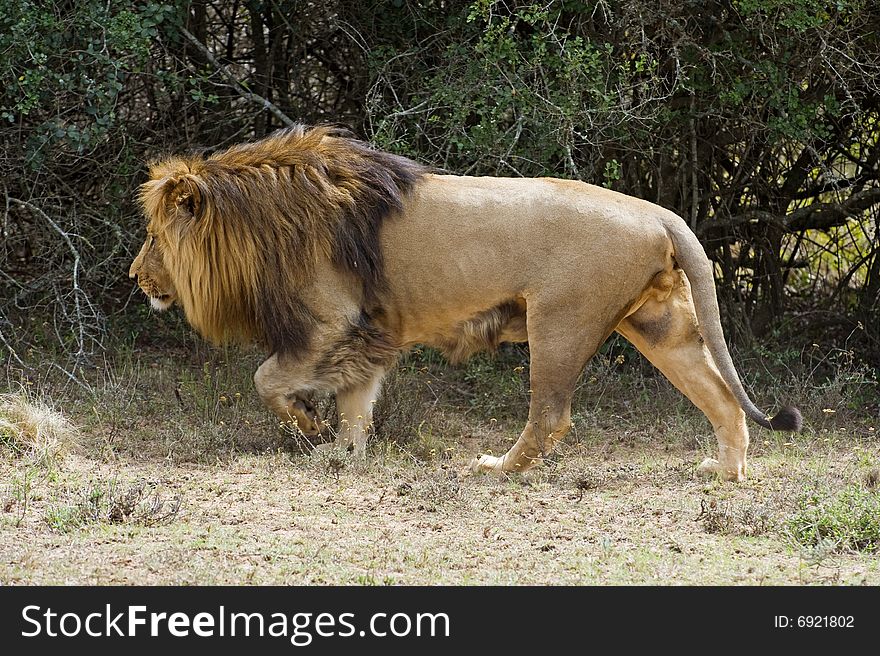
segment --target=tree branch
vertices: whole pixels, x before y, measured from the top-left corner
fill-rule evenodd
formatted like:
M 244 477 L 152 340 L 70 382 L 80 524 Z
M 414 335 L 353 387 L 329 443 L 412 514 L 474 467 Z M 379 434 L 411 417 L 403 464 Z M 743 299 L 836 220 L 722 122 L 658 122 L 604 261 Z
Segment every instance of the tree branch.
M 792 198 L 798 200 L 812 198 L 821 194 L 837 191 L 860 185 L 880 178 L 880 172 L 868 170 L 858 174 L 850 178 L 844 178 L 830 181 L 817 185 L 799 193 L 793 195 Z
M 880 187 L 874 187 L 852 195 L 847 199 L 839 203 L 814 203 L 793 212 L 785 217 L 784 222 L 787 231 L 794 231 L 809 229 L 824 229 L 841 225 L 854 215 L 864 211 L 880 202 Z
M 796 232 L 812 229 L 826 229 L 842 225 L 851 217 L 872 207 L 880 202 L 880 187 L 873 187 L 855 194 L 840 203 L 814 203 L 794 211 L 783 218 L 765 210 L 751 209 L 726 219 L 715 218 L 711 221 L 703 222 L 698 228 L 698 235 L 705 236 L 722 228 L 729 228 L 756 221 L 778 227 L 787 232 Z
M 279 109 L 276 105 L 264 97 L 248 90 L 230 73 L 224 65 L 220 63 L 212 53 L 191 33 L 186 28 L 180 27 L 181 32 L 199 51 L 229 82 L 233 89 L 242 97 L 254 104 L 259 105 L 273 114 L 281 122 L 288 127 L 293 127 L 297 124 Z
M 66 244 L 74 259 L 72 267 L 71 281 L 74 304 L 78 325 L 78 343 L 79 347 L 78 356 L 85 354 L 85 329 L 83 321 L 84 312 L 82 306 L 83 302 L 91 309 L 92 304 L 81 287 L 79 281 L 79 274 L 81 259 L 80 254 L 73 242 L 70 234 L 66 231 L 39 207 L 30 202 L 16 198 L 7 195 L 7 201 L 29 210 L 41 218 L 53 228 L 61 237 Z

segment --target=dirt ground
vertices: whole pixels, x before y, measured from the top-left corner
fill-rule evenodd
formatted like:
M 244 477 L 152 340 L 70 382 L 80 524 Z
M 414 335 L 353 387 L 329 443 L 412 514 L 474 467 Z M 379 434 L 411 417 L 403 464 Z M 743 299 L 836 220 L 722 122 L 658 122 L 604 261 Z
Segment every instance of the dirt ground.
M 792 521 L 815 496 L 855 487 L 874 495 L 880 451 L 868 419 L 842 426 L 813 420 L 799 436 L 776 434 L 754 427 L 748 482 L 737 484 L 697 478 L 694 467 L 715 448 L 708 423 L 669 387 L 651 381 L 640 392 L 656 390 L 655 404 L 629 415 L 591 394 L 581 404 L 580 425 L 548 463 L 531 473 L 503 478 L 460 476 L 460 469 L 479 451 L 501 452 L 516 435 L 516 419 L 496 419 L 472 401 L 482 393 L 478 380 L 464 407 L 444 402 L 444 395 L 412 395 L 417 408 L 401 419 L 386 409 L 386 434 L 426 406 L 432 413 L 407 440 L 376 437 L 365 465 L 340 456 L 306 454 L 267 417 L 253 394 L 247 367 L 236 361 L 225 367 L 208 358 L 202 362 L 134 359 L 95 373 L 86 392 L 69 387 L 61 391 L 40 380 L 27 382 L 77 424 L 76 445 L 48 466 L 8 452 L 0 459 L 0 584 L 653 584 L 670 585 L 767 584 L 880 584 L 880 562 L 872 545 L 860 550 L 825 542 L 811 545 L 792 535 Z M 443 381 L 443 373 L 426 367 L 408 370 L 407 377 L 427 372 L 422 389 L 461 388 L 461 380 Z M 390 394 L 401 404 L 411 386 Z

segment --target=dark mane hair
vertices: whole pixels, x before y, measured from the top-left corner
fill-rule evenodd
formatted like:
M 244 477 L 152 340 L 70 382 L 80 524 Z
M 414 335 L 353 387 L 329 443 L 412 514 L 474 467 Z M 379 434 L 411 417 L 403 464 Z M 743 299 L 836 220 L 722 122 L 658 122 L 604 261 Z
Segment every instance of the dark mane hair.
M 380 237 L 382 223 L 403 208 L 404 199 L 427 169 L 422 165 L 400 156 L 374 149 L 342 129 L 324 126 L 308 128 L 302 125 L 278 131 L 259 141 L 237 145 L 218 153 L 167 158 L 151 165 L 150 180 L 141 187 L 140 197 L 148 222 L 148 231 L 161 241 L 165 263 L 189 322 L 210 341 L 257 340 L 279 354 L 305 349 L 313 318 L 294 292 L 312 279 L 317 261 L 328 257 L 337 267 L 352 274 L 361 286 L 364 305 L 377 302 L 385 285 Z

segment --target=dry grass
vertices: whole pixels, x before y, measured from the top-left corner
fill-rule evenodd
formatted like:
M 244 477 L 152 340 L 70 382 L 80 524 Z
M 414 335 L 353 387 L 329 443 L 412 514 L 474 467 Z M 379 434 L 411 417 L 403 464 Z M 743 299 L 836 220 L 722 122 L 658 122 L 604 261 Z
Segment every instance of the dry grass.
M 875 417 L 846 407 L 833 414 L 805 407 L 808 425 L 802 435 L 781 437 L 754 427 L 749 480 L 742 485 L 697 479 L 694 466 L 716 448 L 707 422 L 661 378 L 620 362 L 615 352 L 601 356 L 584 377 L 575 407 L 576 430 L 540 470 L 506 478 L 457 476 L 476 451 L 503 452 L 516 437 L 526 409 L 521 351 L 504 352 L 492 366 L 481 360 L 472 368 L 450 369 L 428 354 L 404 364 L 388 385 L 379 409 L 381 435 L 372 440 L 367 464 L 328 452 L 312 458 L 267 415 L 254 394 L 250 375 L 258 360 L 254 354 L 198 349 L 122 357 L 85 375 L 88 389 L 47 379 L 35 384 L 79 426 L 78 448 L 50 471 L 23 456 L 72 443 L 71 424 L 27 396 L 28 416 L 54 417 L 56 424 L 24 421 L 4 404 L 4 440 L 9 456 L 0 465 L 0 583 L 161 584 L 705 584 L 880 583 L 880 563 L 874 553 L 797 539 L 791 523 L 804 515 L 803 498 L 818 492 L 832 501 L 849 489 L 874 499 L 880 454 Z M 842 515 L 841 505 L 811 504 L 810 527 L 826 520 L 822 512 Z
M 51 466 L 75 445 L 76 430 L 69 420 L 61 413 L 51 408 L 45 403 L 23 392 L 0 395 L 0 444 L 15 457 L 24 459 L 30 462 Z

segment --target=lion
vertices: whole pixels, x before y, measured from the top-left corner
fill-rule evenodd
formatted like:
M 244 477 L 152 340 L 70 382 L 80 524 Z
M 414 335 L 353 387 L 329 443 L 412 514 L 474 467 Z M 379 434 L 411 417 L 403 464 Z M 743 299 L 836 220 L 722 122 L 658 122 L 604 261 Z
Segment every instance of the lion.
M 614 330 L 624 336 L 708 417 L 718 440 L 718 457 L 704 459 L 697 472 L 740 482 L 746 477 L 747 417 L 769 430 L 798 431 L 802 424 L 798 409 L 784 406 L 773 418 L 760 411 L 745 391 L 728 350 L 720 322 L 712 266 L 697 238 L 679 216 L 655 204 L 583 182 L 551 178 L 473 177 L 441 174 L 406 158 L 378 150 L 338 128 L 296 126 L 220 152 L 170 157 L 152 164 L 138 195 L 147 221 L 147 238 L 129 271 L 158 311 L 179 304 L 192 327 L 210 342 L 244 341 L 261 345 L 268 355 L 253 377 L 262 402 L 283 421 L 294 420 L 307 435 L 317 434 L 323 423 L 306 400 L 316 393 L 335 393 L 340 421 L 332 447 L 349 449 L 362 459 L 382 379 L 403 352 L 417 344 L 437 347 L 454 363 L 504 342 L 528 342 L 530 360 L 529 418 L 516 443 L 503 456 L 479 455 L 469 465 L 472 472 L 524 472 L 541 462 L 570 429 L 573 391 L 585 364 Z

